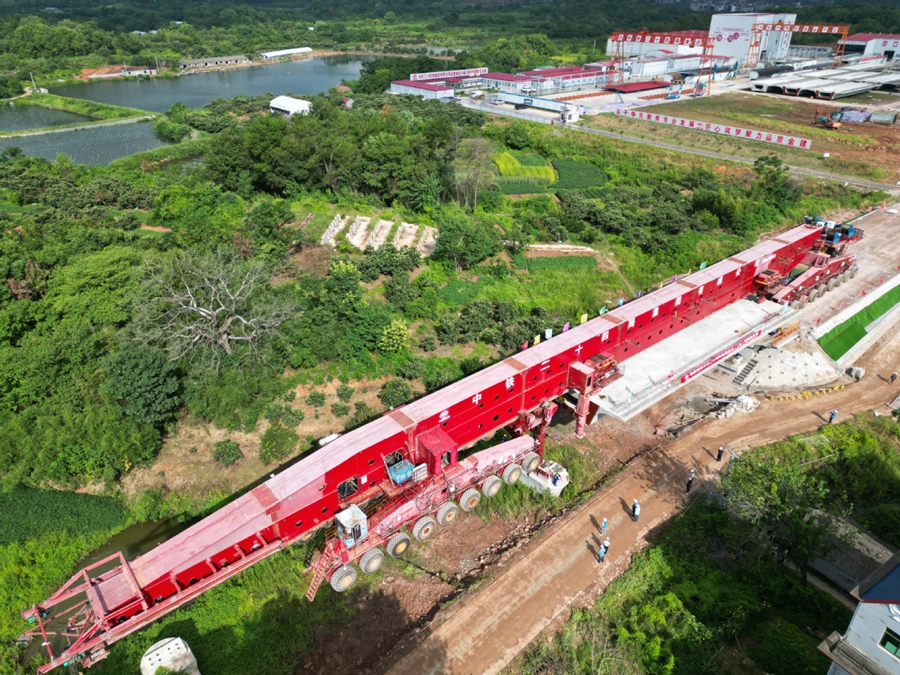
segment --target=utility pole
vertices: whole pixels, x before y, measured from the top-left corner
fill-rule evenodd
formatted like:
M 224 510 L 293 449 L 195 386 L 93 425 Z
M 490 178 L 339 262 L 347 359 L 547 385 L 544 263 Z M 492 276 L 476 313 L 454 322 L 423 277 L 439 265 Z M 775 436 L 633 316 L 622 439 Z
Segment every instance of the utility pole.
M 32 94 L 37 93 L 37 88 L 33 77 L 33 73 L 29 72 L 32 84 Z
M 592 59 L 594 56 L 596 46 L 596 36 L 593 42 L 592 55 Z

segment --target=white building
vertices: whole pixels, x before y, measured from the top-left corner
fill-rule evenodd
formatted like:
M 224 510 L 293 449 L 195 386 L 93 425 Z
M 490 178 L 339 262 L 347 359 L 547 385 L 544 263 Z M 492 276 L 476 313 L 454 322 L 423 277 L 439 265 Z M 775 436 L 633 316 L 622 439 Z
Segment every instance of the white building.
M 754 24 L 796 24 L 797 14 L 749 13 L 713 14 L 710 25 L 709 36 L 716 41 L 714 54 L 731 56 L 737 59 L 740 65 L 746 64 L 752 40 L 752 29 Z M 762 40 L 759 47 L 759 60 L 783 59 L 788 57 L 792 33 L 779 31 L 768 31 L 762 34 Z
M 269 108 L 271 113 L 280 113 L 290 117 L 296 114 L 309 114 L 311 103 L 307 101 L 286 96 L 278 96 L 270 102 Z
M 900 34 L 861 33 L 848 36 L 845 40 L 841 40 L 845 45 L 845 54 L 849 55 L 854 54 L 864 56 L 873 56 L 884 55 L 888 60 L 895 59 L 900 51 Z
M 434 84 L 426 82 L 420 82 L 409 80 L 398 80 L 391 83 L 390 93 L 395 94 L 403 94 L 420 96 L 425 99 L 436 99 L 452 97 L 454 93 L 452 86 L 441 84 Z
M 312 48 L 305 47 L 307 48 L 296 48 L 260 53 L 260 58 L 267 60 L 273 60 L 285 57 L 302 54 L 307 54 L 313 52 Z
M 900 672 L 900 552 L 897 552 L 851 592 L 860 601 L 844 636 L 834 632 L 818 646 L 819 650 L 833 661 L 827 675 L 895 675 Z

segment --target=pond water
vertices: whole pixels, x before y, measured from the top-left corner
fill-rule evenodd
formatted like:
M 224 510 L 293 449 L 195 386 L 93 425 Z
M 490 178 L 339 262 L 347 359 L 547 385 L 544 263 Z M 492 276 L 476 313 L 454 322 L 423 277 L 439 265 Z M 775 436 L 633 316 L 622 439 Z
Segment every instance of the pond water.
M 171 78 L 157 78 L 119 82 L 109 81 L 58 86 L 51 89 L 54 94 L 157 112 L 165 112 L 178 100 L 190 108 L 197 108 L 218 98 L 229 98 L 239 95 L 251 96 L 269 93 L 276 95 L 293 93 L 298 95 L 324 93 L 344 79 L 357 79 L 362 65 L 360 58 L 336 57 L 325 57 L 259 66 L 198 73 Z
M 0 138 L 0 150 L 13 146 L 19 146 L 27 155 L 41 157 L 53 161 L 58 153 L 65 154 L 76 163 L 105 165 L 115 159 L 161 146 L 163 142 L 156 138 L 150 122 L 84 127 L 34 135 L 9 138 Z
M 171 518 L 154 521 L 147 521 L 133 525 L 113 536 L 101 546 L 90 553 L 77 563 L 75 567 L 79 569 L 97 562 L 121 551 L 126 559 L 130 561 L 147 553 L 161 543 L 166 541 L 189 527 L 189 523 L 183 523 Z
M 90 121 L 87 117 L 64 111 L 54 110 L 32 105 L 16 105 L 11 103 L 7 105 L 0 105 L 0 131 L 13 132 L 58 125 L 62 125 Z

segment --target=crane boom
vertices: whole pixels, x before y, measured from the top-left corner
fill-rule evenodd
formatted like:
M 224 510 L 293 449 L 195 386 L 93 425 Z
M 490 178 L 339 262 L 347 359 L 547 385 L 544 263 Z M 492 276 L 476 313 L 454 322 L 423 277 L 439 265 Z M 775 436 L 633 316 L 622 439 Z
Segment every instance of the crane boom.
M 509 483 L 518 469 L 529 474 L 543 454 L 543 435 L 557 407 L 552 401 L 567 393 L 577 394 L 577 435 L 582 435 L 591 397 L 619 373 L 617 364 L 755 291 L 757 276 L 766 269 L 787 276 L 821 236 L 822 227 L 798 226 L 740 253 L 678 280 L 503 360 L 442 389 L 396 409 L 331 442 L 144 555 L 128 562 L 120 553 L 81 570 L 48 599 L 22 613 L 48 648 L 50 662 L 38 669 L 40 674 L 71 662 L 89 666 L 106 657 L 110 644 L 144 627 L 262 559 L 295 542 L 308 540 L 317 531 L 378 498 L 365 543 L 330 540 L 313 567 L 312 595 L 320 582 L 351 562 L 371 561 L 373 549 L 405 536 L 399 528 L 435 515 L 439 521 L 458 506 L 467 511 L 477 485 L 487 497 L 501 476 Z M 459 453 L 504 428 L 517 440 L 460 459 Z M 63 635 L 68 646 L 54 654 L 48 635 Z

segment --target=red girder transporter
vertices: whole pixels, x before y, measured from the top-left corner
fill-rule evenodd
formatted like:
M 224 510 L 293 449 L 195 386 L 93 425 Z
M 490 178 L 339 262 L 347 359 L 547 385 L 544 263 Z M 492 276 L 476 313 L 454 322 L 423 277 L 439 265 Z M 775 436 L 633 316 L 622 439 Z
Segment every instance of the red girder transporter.
M 89 666 L 106 657 L 110 644 L 142 628 L 260 560 L 297 541 L 306 541 L 317 529 L 337 524 L 337 533 L 314 560 L 309 599 L 324 579 L 341 591 L 355 579 L 354 562 L 365 571 L 377 569 L 386 551 L 397 556 L 411 543 L 405 526 L 419 539 L 428 537 L 438 522 L 450 524 L 460 509 L 471 510 L 482 496 L 495 494 L 502 478 L 509 482 L 540 464 L 545 430 L 557 408 L 553 401 L 567 392 L 581 394 L 576 410 L 577 435 L 583 435 L 591 395 L 620 373 L 617 364 L 757 290 L 756 278 L 767 269 L 784 278 L 818 243 L 823 228 L 800 226 L 560 334 L 345 434 L 146 554 L 128 562 L 120 553 L 79 572 L 48 600 L 22 613 L 34 626 L 30 633 L 47 643 L 50 661 L 37 671 L 42 674 L 69 662 Z M 514 439 L 460 459 L 459 453 L 506 427 Z M 48 643 L 50 635 L 63 635 L 68 646 L 56 654 Z

